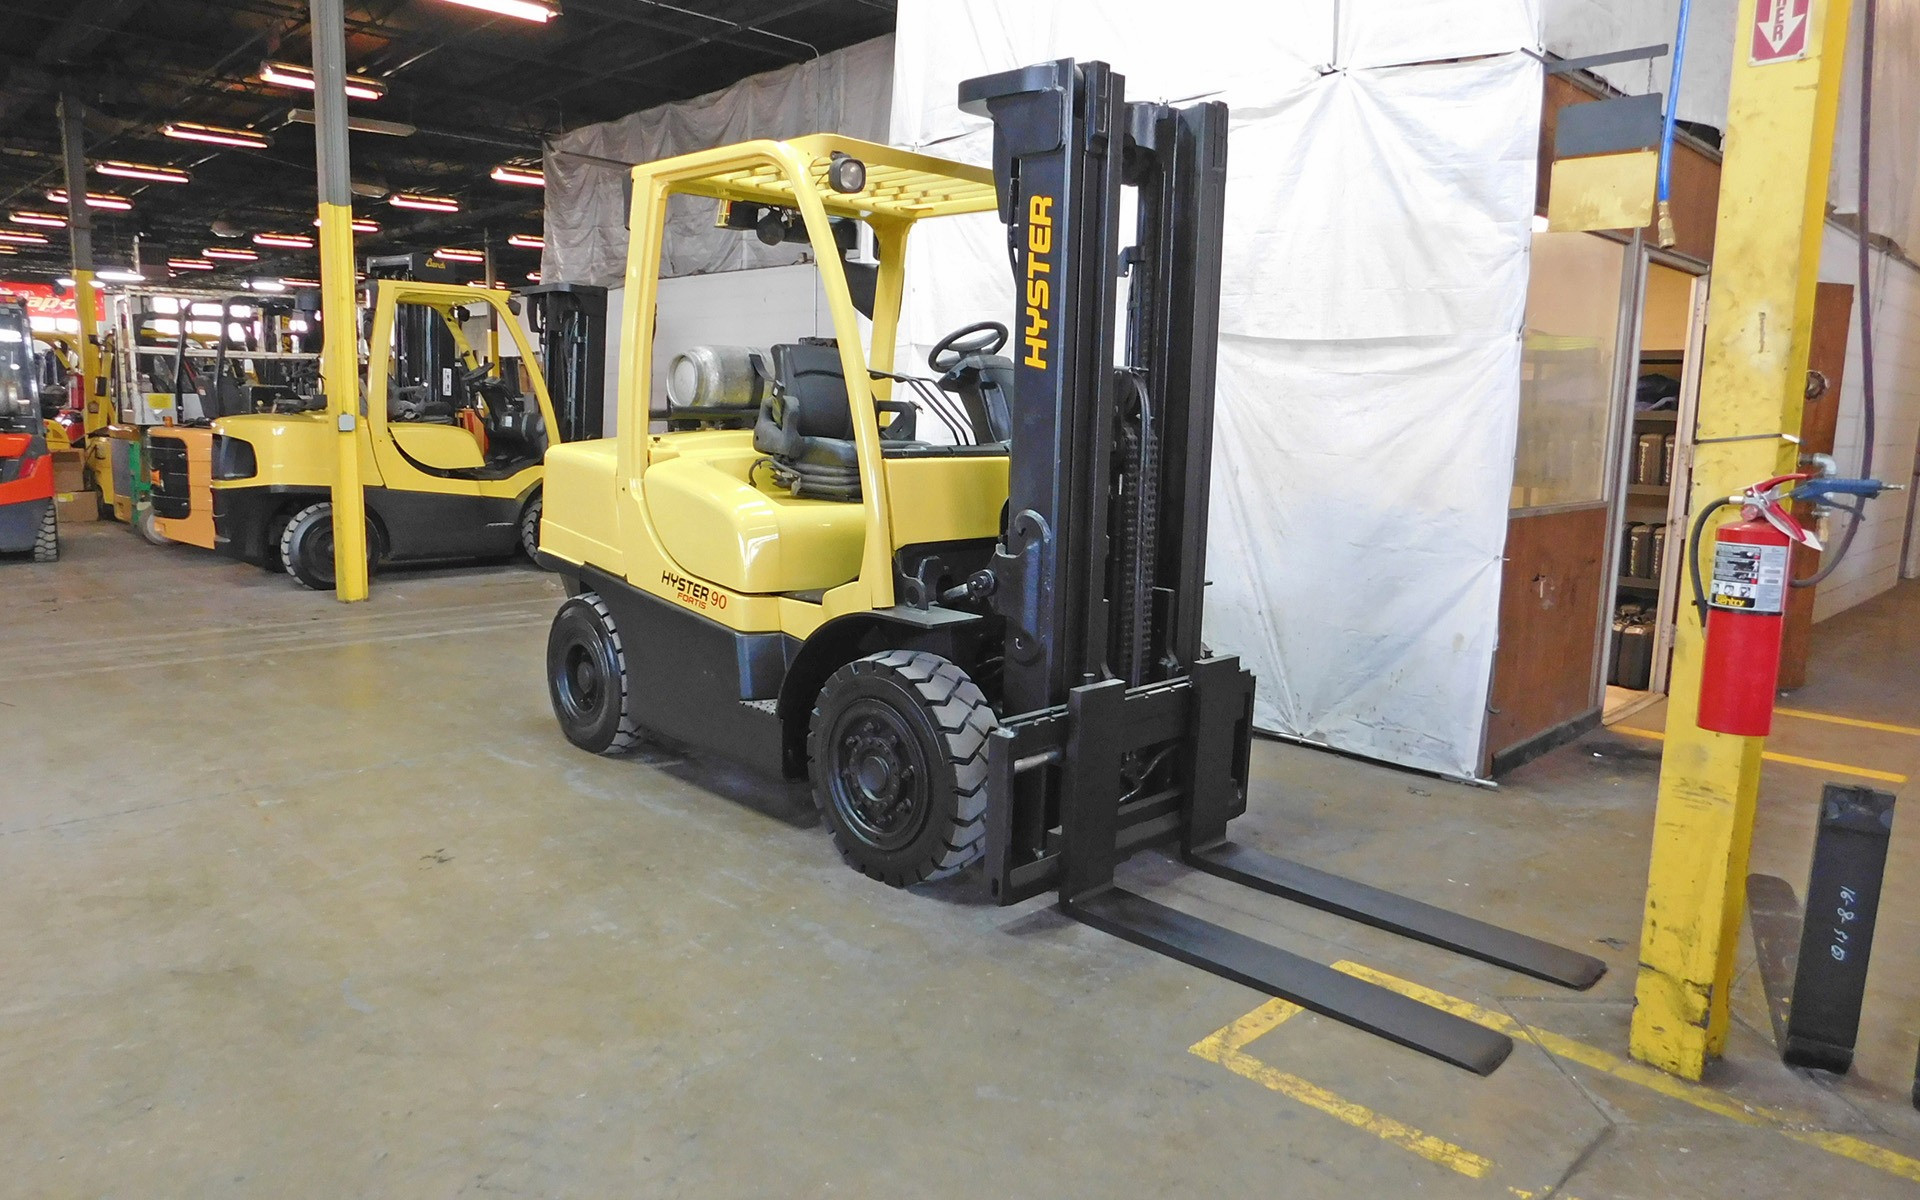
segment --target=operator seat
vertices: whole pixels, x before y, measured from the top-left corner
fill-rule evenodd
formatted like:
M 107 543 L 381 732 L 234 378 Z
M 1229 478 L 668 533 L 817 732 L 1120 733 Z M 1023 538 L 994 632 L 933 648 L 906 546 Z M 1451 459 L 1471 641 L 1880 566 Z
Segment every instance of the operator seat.
M 774 369 L 773 389 L 762 403 L 753 438 L 754 449 L 772 459 L 774 480 L 798 498 L 858 501 L 861 495 L 850 400 L 837 345 L 833 339 L 805 338 L 798 342 L 773 345 L 771 352 Z M 882 440 L 901 443 L 913 437 L 917 408 L 904 402 L 880 401 L 874 407 L 894 416 L 881 432 Z

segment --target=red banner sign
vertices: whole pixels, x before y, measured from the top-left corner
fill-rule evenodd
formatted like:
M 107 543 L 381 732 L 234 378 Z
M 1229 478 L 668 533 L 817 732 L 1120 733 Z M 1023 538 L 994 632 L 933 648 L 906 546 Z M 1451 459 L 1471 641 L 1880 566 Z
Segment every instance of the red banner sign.
M 59 328 L 77 331 L 78 313 L 74 289 L 64 289 L 58 293 L 53 285 L 46 283 L 0 281 L 0 301 L 20 300 L 25 302 L 36 328 Z M 105 319 L 104 298 L 96 289 L 94 296 L 96 321 L 104 325 Z M 51 322 L 65 322 L 56 326 Z

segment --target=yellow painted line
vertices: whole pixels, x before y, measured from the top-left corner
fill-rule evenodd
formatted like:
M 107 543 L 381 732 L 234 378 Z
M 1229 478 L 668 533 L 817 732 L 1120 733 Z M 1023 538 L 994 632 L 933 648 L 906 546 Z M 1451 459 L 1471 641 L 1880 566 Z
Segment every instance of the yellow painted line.
M 1777 715 L 1911 736 L 1920 736 L 1920 727 L 1902 725 L 1841 716 L 1805 710 L 1776 707 L 1773 712 Z
M 1455 1172 L 1476 1179 L 1485 1178 L 1493 1168 L 1491 1160 L 1374 1111 L 1244 1053 L 1241 1048 L 1303 1010 L 1298 1006 L 1276 998 L 1190 1047 L 1190 1052 L 1318 1111 Z
M 1762 752 L 1762 760 L 1804 767 L 1836 774 L 1842 774 L 1898 784 L 1905 784 L 1910 778 L 1904 774 L 1769 751 Z M 1614 732 L 1664 742 L 1665 733 L 1622 725 L 1608 727 Z
M 1816 1119 L 1735 1100 L 1725 1094 L 1550 1031 L 1525 1026 L 1511 1017 L 1350 961 L 1334 962 L 1333 968 L 1500 1032 L 1530 1039 L 1555 1056 L 1598 1070 L 1668 1097 L 1748 1126 L 1768 1127 L 1796 1141 L 1909 1180 L 1920 1182 L 1920 1161 L 1850 1135 L 1808 1130 Z

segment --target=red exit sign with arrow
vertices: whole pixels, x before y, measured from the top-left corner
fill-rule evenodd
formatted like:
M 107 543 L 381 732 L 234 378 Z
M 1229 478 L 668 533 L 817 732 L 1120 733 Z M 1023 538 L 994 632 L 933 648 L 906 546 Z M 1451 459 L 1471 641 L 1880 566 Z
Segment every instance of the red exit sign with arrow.
M 1808 45 L 1812 0 L 1756 0 L 1754 24 L 1751 40 L 1751 64 L 1758 65 L 1797 60 L 1806 56 Z

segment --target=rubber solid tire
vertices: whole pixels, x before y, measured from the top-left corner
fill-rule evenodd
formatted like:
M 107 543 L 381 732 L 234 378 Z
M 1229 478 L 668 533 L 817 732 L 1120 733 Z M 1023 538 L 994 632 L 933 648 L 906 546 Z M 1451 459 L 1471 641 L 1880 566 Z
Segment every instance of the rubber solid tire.
M 45 509 L 32 551 L 32 561 L 39 563 L 49 563 L 57 561 L 60 555 L 58 528 L 58 520 L 54 505 L 49 503 Z
M 562 603 L 550 630 L 546 658 L 550 703 L 563 732 L 572 744 L 593 754 L 617 755 L 630 750 L 639 740 L 639 727 L 633 717 L 632 687 L 621 637 L 609 609 L 596 593 L 585 592 Z
M 334 590 L 335 584 L 331 502 L 318 502 L 298 511 L 288 522 L 280 538 L 279 551 L 286 573 L 303 586 L 316 591 Z M 369 519 L 366 535 L 369 574 L 379 559 L 378 533 Z
M 519 528 L 521 547 L 529 560 L 535 560 L 539 547 L 539 532 L 543 506 L 543 496 L 537 493 L 529 500 L 520 517 Z
M 954 663 L 931 652 L 896 650 L 860 658 L 836 671 L 822 687 L 811 715 L 808 743 L 810 781 L 814 800 L 844 861 L 867 876 L 896 887 L 953 876 L 984 853 L 988 739 L 998 720 L 978 686 Z M 848 781 L 837 760 L 848 739 L 862 736 L 853 725 L 863 712 L 910 734 L 919 746 L 910 756 L 926 767 L 925 779 L 916 780 L 909 798 L 905 835 L 897 845 L 881 845 L 859 829 L 844 791 Z M 893 723 L 880 710 L 889 710 L 899 719 Z M 836 799 L 836 779 L 843 792 Z

